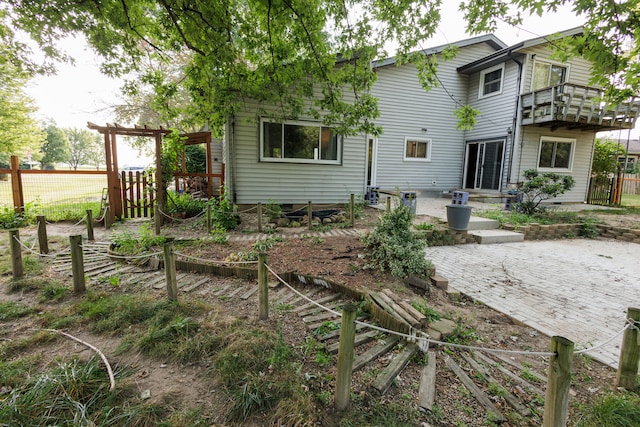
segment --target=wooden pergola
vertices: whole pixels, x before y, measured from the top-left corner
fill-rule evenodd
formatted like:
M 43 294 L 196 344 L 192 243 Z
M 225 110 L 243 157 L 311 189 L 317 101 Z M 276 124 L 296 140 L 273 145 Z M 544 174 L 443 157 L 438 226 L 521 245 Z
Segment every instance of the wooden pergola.
M 161 164 L 162 140 L 164 135 L 169 134 L 171 130 L 163 128 L 152 128 L 145 126 L 124 127 L 118 124 L 108 124 L 102 127 L 88 121 L 87 125 L 89 129 L 95 130 L 103 135 L 105 147 L 105 158 L 108 188 L 109 214 L 109 222 L 112 223 L 117 218 L 121 218 L 123 214 L 123 207 L 121 195 L 122 190 L 120 181 L 117 154 L 117 136 L 149 137 L 155 140 L 155 179 L 158 186 L 162 181 L 162 169 Z M 212 140 L 210 132 L 199 132 L 181 135 L 186 137 L 185 145 L 206 143 L 207 163 L 207 173 L 201 175 L 208 176 L 208 197 L 213 196 L 213 186 L 211 177 L 218 176 L 212 173 L 211 154 L 211 144 Z M 162 191 L 156 191 L 156 202 L 161 206 L 165 205 L 164 195 Z M 185 171 L 183 166 L 181 176 Z M 222 186 L 222 176 L 219 176 L 221 180 Z

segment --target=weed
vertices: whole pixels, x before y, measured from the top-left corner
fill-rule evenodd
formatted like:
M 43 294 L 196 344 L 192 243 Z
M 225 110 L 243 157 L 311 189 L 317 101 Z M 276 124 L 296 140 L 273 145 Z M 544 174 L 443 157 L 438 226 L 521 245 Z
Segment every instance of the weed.
M 153 247 L 161 247 L 167 239 L 163 236 L 154 236 L 152 231 L 148 224 L 145 224 L 140 227 L 138 236 L 135 236 L 128 232 L 124 232 L 114 235 L 114 242 L 115 246 L 120 253 L 128 255 L 136 255 L 148 251 Z
M 321 237 L 317 236 L 313 236 L 305 235 L 302 237 L 305 239 L 309 239 L 310 244 L 316 246 L 323 244 L 325 241 L 325 239 Z
M 228 242 L 228 236 L 225 230 L 221 228 L 212 228 L 210 235 L 211 239 L 212 242 L 218 244 L 227 244 Z
M 359 219 L 363 216 L 362 215 L 365 205 L 364 199 L 362 194 L 356 194 L 358 195 L 354 195 L 354 207 L 353 205 L 354 215 L 355 219 Z M 351 208 L 351 203 L 350 201 L 345 205 L 345 210 L 346 212 L 350 212 Z
M 531 372 L 529 368 L 525 367 L 524 368 L 520 374 L 520 377 L 527 381 L 537 383 L 541 382 L 540 381 L 537 375 Z
M 294 307 L 294 305 L 289 303 L 278 303 L 275 309 L 277 312 L 284 313 L 290 312 Z
M 52 283 L 47 285 L 41 290 L 40 295 L 39 302 L 53 301 L 57 302 L 62 300 L 66 295 L 68 291 L 67 287 L 57 283 Z
M 0 304 L 0 321 L 8 321 L 28 316 L 33 313 L 37 312 L 37 308 L 26 305 L 21 303 L 11 302 L 4 302 Z
M 459 321 L 456 323 L 456 327 L 452 335 L 443 340 L 447 342 L 468 345 L 478 341 L 480 338 L 477 334 L 475 330 L 472 326 L 466 325 Z
M 597 237 L 600 233 L 599 229 L 598 229 L 596 221 L 592 219 L 585 219 L 582 224 L 580 231 L 580 235 L 587 238 L 593 238 Z
M 434 229 L 434 224 L 425 222 L 425 223 L 414 224 L 414 228 L 417 230 L 424 230 L 422 231 L 430 230 Z
M 488 388 L 489 392 L 495 396 L 499 397 L 504 398 L 508 395 L 508 391 L 497 383 L 492 382 L 488 384 Z
M 441 315 L 431 307 L 427 303 L 427 299 L 423 299 L 419 301 L 414 301 L 410 304 L 417 310 L 426 316 L 428 323 L 439 320 L 441 319 Z
M 325 390 L 325 391 L 320 392 L 317 396 L 318 401 L 323 405 L 327 405 L 331 403 L 333 399 L 333 394 L 329 391 Z
M 407 407 L 407 403 L 382 403 L 376 400 L 371 406 L 362 408 L 360 405 L 354 405 L 353 410 L 349 412 L 347 416 L 343 417 L 338 424 L 341 427 L 372 426 L 399 427 L 404 427 L 415 426 L 419 416 L 417 410 Z
M 315 361 L 318 365 L 322 367 L 327 366 L 331 364 L 332 358 L 331 360 L 331 355 L 328 354 L 323 351 L 318 351 L 315 356 Z
M 274 201 L 270 199 L 268 203 L 265 207 L 265 211 L 267 216 L 268 216 L 269 220 L 273 221 L 281 217 L 282 211 L 282 210 L 281 206 Z
M 324 321 L 315 331 L 314 329 L 313 335 L 318 336 L 323 336 L 332 331 L 336 330 L 340 328 L 340 323 L 333 321 Z
M 578 412 L 581 414 L 576 418 L 580 420 L 577 425 L 583 427 L 610 426 L 625 427 L 640 426 L 640 396 L 632 393 L 617 393 L 611 392 L 602 396 L 599 400 L 592 403 L 580 406 Z

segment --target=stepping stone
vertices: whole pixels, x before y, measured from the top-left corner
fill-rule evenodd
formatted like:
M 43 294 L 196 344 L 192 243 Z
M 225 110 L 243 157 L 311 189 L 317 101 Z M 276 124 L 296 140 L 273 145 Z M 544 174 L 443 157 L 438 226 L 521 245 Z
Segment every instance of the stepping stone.
M 418 347 L 415 343 L 411 343 L 400 352 L 383 371 L 376 379 L 371 386 L 380 394 L 384 394 L 391 385 L 395 379 L 406 366 L 409 362 L 412 356 L 418 351 Z
M 442 337 L 448 337 L 453 335 L 455 331 L 457 326 L 455 322 L 451 320 L 447 319 L 441 319 L 436 321 L 435 321 L 428 324 L 428 327 L 440 333 Z

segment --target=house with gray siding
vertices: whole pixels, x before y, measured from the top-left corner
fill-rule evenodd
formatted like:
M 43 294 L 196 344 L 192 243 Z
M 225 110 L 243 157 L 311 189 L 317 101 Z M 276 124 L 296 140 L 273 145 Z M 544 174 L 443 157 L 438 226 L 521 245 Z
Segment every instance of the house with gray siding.
M 302 118 L 283 122 L 269 119 L 269 106 L 248 103 L 245 110 L 229 119 L 225 136 L 226 182 L 237 204 L 274 201 L 281 203 L 345 203 L 351 193 L 364 194 L 372 187 L 389 190 L 443 193 L 455 190 L 499 194 L 518 186 L 524 170 L 534 169 L 572 175 L 576 181 L 574 189 L 554 200 L 558 202 L 582 202 L 586 200 L 596 131 L 634 128 L 640 109 L 638 98 L 614 107 L 601 105 L 602 90 L 589 86 L 590 64 L 581 58 L 574 58 L 566 65 L 553 59 L 549 45 L 552 36 L 532 39 L 509 47 L 491 34 L 456 42 L 458 53 L 454 59 L 444 60 L 440 57 L 447 45 L 425 50 L 425 54 L 438 56 L 437 86 L 426 92 L 421 85 L 415 65 L 409 64 L 398 65 L 393 57 L 372 64 L 378 78 L 370 93 L 377 98 L 380 116 L 375 123 L 383 129 L 380 135 L 341 136 L 318 121 Z M 472 130 L 458 130 L 455 109 L 468 104 L 480 112 Z M 570 37 L 581 33 L 581 27 L 560 33 L 560 37 Z

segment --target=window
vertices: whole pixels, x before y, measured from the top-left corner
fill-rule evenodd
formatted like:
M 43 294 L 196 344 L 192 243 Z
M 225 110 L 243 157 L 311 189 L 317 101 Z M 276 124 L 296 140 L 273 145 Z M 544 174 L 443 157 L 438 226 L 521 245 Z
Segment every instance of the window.
M 334 129 L 316 123 L 304 122 L 278 122 L 261 119 L 261 140 L 260 159 L 264 161 L 276 161 L 310 163 L 327 163 L 338 164 L 341 139 Z
M 406 137 L 405 140 L 405 147 L 404 160 L 413 160 L 430 161 L 431 151 L 431 140 L 425 139 L 419 139 Z
M 570 171 L 572 167 L 573 148 L 576 140 L 567 138 L 561 138 L 541 137 L 538 161 L 538 169 L 543 170 L 563 170 Z
M 494 94 L 499 94 L 502 90 L 502 84 L 504 69 L 504 64 L 498 65 L 500 66 L 490 68 L 486 70 L 481 71 L 480 76 L 480 85 L 479 98 L 480 98 Z
M 533 91 L 562 84 L 566 81 L 567 73 L 567 67 L 560 65 L 538 61 L 534 61 L 534 68 L 532 84 L 532 89 Z

